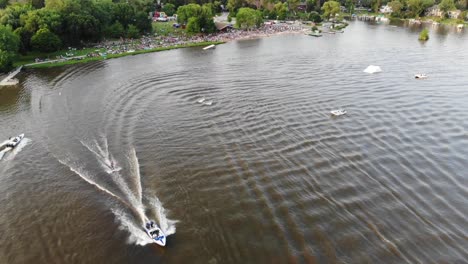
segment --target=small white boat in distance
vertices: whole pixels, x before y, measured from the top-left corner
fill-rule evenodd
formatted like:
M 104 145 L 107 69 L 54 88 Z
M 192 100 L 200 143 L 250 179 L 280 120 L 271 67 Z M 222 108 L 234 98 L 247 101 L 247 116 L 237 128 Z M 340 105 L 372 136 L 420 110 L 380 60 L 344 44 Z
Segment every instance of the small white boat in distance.
M 212 45 L 207 46 L 202 49 L 205 50 L 212 49 L 216 47 L 213 43 Z
M 339 109 L 337 110 L 333 110 L 329 112 L 334 116 L 339 116 L 343 115 L 347 113 L 347 111 L 343 109 Z
M 362 72 L 370 73 L 371 74 L 375 73 L 382 72 L 382 68 L 381 70 L 380 66 L 370 65 Z
M 416 74 L 415 77 L 415 79 L 424 79 L 428 77 L 426 74 Z
M 203 103 L 205 100 L 205 98 L 202 98 L 197 101 L 199 103 Z
M 145 225 L 144 230 L 153 241 L 155 243 L 161 246 L 165 246 L 166 242 L 166 236 L 162 230 L 157 226 L 153 220 L 149 220 Z
M 214 101 L 206 101 L 208 102 L 203 102 L 203 105 L 211 106 L 213 102 Z

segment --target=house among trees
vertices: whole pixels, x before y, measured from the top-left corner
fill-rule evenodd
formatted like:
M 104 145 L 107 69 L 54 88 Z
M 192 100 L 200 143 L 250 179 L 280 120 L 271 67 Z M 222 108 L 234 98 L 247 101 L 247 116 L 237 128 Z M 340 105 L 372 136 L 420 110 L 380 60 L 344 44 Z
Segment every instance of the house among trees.
M 426 16 L 441 17 L 445 16 L 444 15 L 444 12 L 440 9 L 438 5 L 434 5 L 426 10 Z M 451 11 L 447 11 L 447 15 L 449 19 L 450 18 L 456 19 L 460 16 L 461 12 L 460 10 L 449 10 Z
M 392 7 L 388 6 L 389 5 L 385 5 L 381 7 L 379 11 L 381 12 L 379 13 L 388 14 L 389 14 L 393 12 Z
M 215 22 L 215 24 L 217 31 L 224 32 L 228 31 L 233 28 L 233 25 L 228 23 L 219 22 Z

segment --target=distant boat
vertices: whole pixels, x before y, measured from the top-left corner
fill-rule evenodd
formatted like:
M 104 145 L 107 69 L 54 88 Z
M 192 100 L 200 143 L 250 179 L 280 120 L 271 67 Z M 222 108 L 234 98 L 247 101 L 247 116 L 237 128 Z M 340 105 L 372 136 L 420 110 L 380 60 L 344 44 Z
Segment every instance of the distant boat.
M 416 74 L 415 77 L 415 79 L 424 79 L 428 77 L 426 74 Z
M 197 101 L 199 103 L 203 103 L 205 100 L 205 98 L 202 98 Z
M 347 111 L 343 109 L 339 109 L 337 110 L 333 110 L 329 112 L 334 116 L 339 116 L 343 115 L 347 113 Z
M 203 102 L 203 105 L 211 106 L 213 102 L 214 101 L 205 101 L 207 102 Z
M 323 35 L 321 33 L 317 31 L 314 31 L 310 33 L 307 35 L 316 37 L 320 37 Z
M 381 66 L 370 65 L 362 72 L 371 73 L 369 74 L 380 72 L 383 70 L 379 67 Z
M 205 50 L 212 49 L 216 47 L 213 43 L 212 45 L 207 46 L 202 49 Z

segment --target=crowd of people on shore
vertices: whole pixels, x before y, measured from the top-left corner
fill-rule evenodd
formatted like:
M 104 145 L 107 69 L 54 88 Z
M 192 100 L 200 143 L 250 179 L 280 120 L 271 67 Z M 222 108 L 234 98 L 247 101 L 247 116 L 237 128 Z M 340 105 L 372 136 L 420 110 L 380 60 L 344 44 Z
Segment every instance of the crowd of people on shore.
M 308 29 L 308 28 L 300 24 L 268 24 L 256 29 L 248 30 L 239 30 L 231 28 L 220 32 L 209 34 L 190 35 L 182 34 L 170 34 L 166 36 L 160 35 L 150 35 L 144 36 L 138 39 L 129 39 L 111 40 L 103 41 L 97 44 L 91 46 L 96 50 L 84 56 L 73 56 L 74 52 L 67 52 L 65 56 L 59 56 L 53 61 L 60 61 L 74 59 L 81 59 L 84 57 L 95 57 L 100 56 L 105 57 L 109 54 L 113 54 L 132 53 L 141 50 L 150 50 L 158 48 L 165 48 L 181 46 L 185 46 L 193 43 L 212 42 L 226 42 L 236 40 L 257 38 L 286 33 L 301 33 Z M 48 61 L 48 59 L 44 60 L 37 58 L 36 63 Z
M 128 52 L 132 52 L 140 50 L 149 50 L 157 48 L 163 48 L 177 46 L 184 46 L 192 43 L 211 42 L 226 42 L 234 40 L 246 39 L 264 37 L 282 33 L 299 33 L 305 30 L 304 26 L 296 24 L 292 25 L 282 24 L 276 25 L 265 25 L 257 29 L 249 30 L 245 30 L 229 29 L 225 31 L 210 34 L 196 35 L 191 36 L 185 35 L 172 35 L 164 36 L 160 35 L 150 36 L 144 36 L 139 39 L 124 39 L 108 41 L 104 41 L 94 46 L 95 49 L 102 48 L 106 50 L 107 54 L 118 54 Z

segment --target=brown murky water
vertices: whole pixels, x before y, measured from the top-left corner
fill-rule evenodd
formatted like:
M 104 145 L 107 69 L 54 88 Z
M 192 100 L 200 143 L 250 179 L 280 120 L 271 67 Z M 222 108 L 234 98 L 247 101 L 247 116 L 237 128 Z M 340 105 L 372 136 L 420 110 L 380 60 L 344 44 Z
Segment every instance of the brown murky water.
M 303 35 L 283 36 L 229 43 L 208 51 L 197 48 L 155 53 L 49 70 L 31 70 L 21 74 L 21 87 L 0 89 L 0 139 L 25 132 L 27 140 L 0 162 L 0 263 L 406 263 L 465 263 L 468 258 L 468 193 L 467 180 L 468 134 L 468 33 L 447 29 L 431 30 L 431 40 L 424 44 L 417 41 L 419 29 L 357 23 L 350 24 L 345 33 L 315 38 Z M 165 249 L 150 243 L 141 228 L 144 217 L 155 219 L 170 235 Z M 383 73 L 371 75 L 362 72 L 370 64 L 381 66 Z M 346 108 L 348 115 L 332 118 L 328 112 L 338 108 Z M 415 80 L 413 75 L 422 72 L 430 77 L 425 80 Z M 211 106 L 196 103 L 202 98 L 213 102 Z M 109 171 L 111 162 L 121 170 Z

